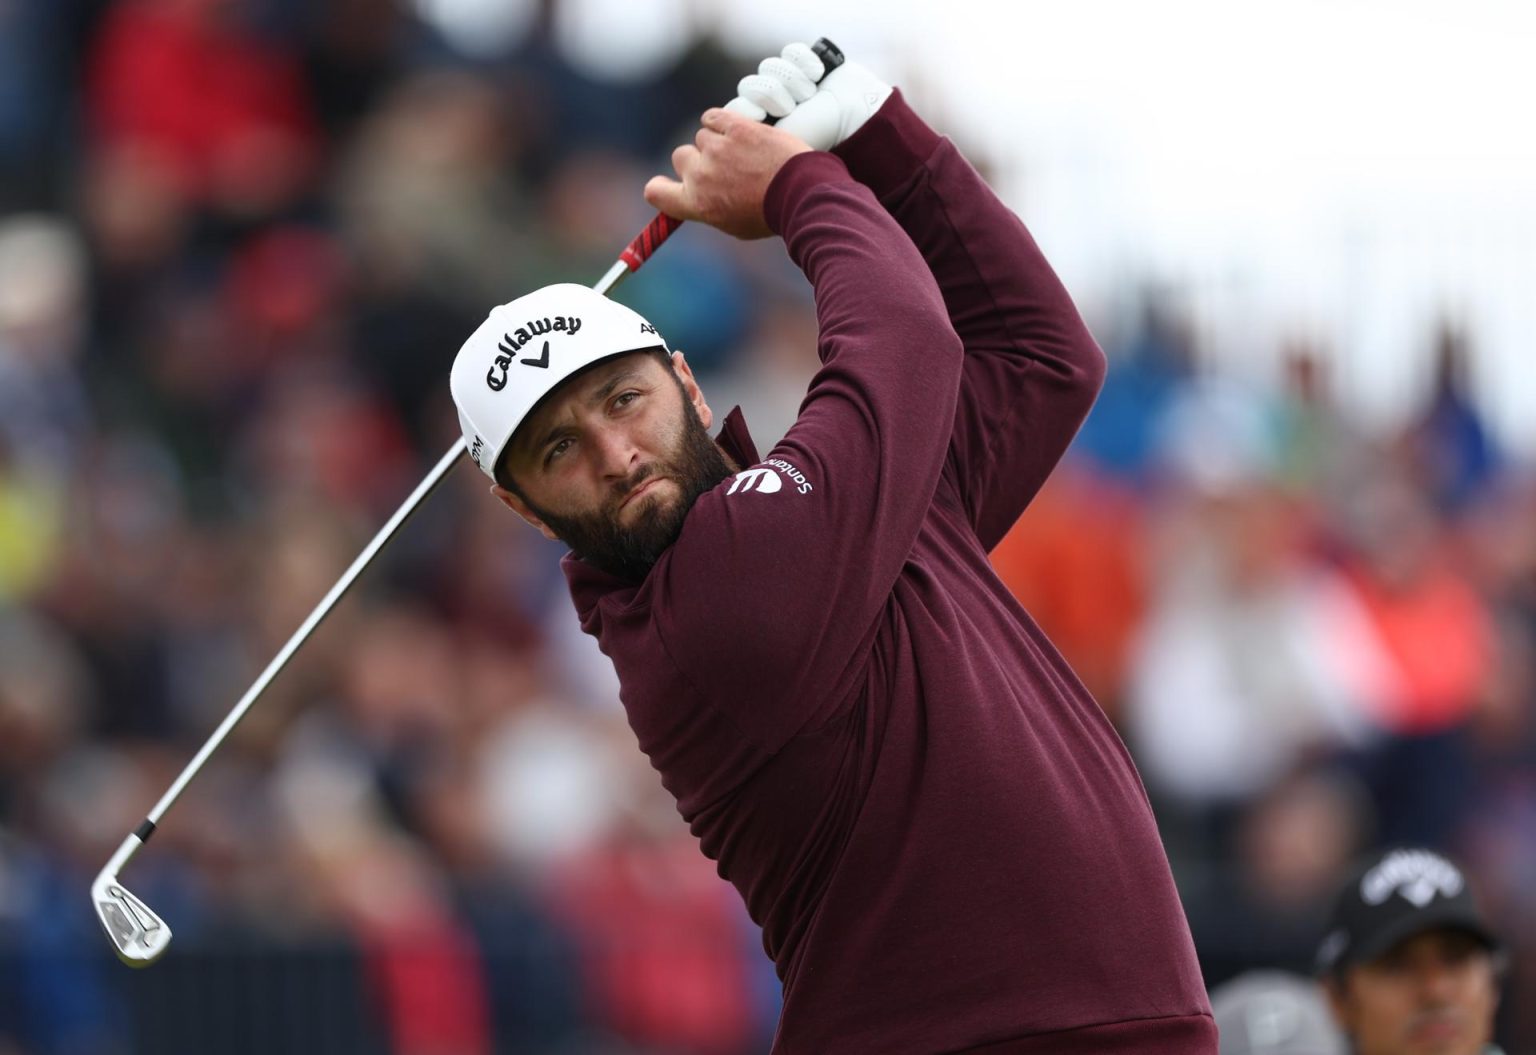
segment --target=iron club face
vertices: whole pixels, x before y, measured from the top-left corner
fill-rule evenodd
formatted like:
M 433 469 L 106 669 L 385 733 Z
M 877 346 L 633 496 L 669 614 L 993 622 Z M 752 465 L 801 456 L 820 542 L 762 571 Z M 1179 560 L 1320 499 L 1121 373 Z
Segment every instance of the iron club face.
M 150 965 L 163 954 L 171 938 L 171 931 L 164 921 L 135 896 L 119 883 L 115 874 L 104 872 L 93 882 L 92 895 L 98 917 L 119 958 L 129 966 L 140 967 Z
M 92 883 L 92 899 L 99 921 L 121 960 L 129 966 L 142 967 L 151 964 L 163 954 L 171 939 L 171 931 L 162 919 L 118 881 L 118 874 L 154 829 L 154 825 L 146 820 L 135 833 L 129 835 Z

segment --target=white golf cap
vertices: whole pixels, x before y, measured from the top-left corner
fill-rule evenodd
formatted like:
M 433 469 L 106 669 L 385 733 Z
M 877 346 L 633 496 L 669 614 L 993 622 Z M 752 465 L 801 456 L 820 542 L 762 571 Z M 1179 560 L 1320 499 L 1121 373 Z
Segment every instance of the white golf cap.
M 494 480 L 494 469 L 517 428 L 545 396 L 575 373 L 608 357 L 652 349 L 669 350 L 656 329 L 636 312 L 579 284 L 554 284 L 494 308 L 460 349 L 451 368 L 450 386 L 465 442 L 476 466 Z

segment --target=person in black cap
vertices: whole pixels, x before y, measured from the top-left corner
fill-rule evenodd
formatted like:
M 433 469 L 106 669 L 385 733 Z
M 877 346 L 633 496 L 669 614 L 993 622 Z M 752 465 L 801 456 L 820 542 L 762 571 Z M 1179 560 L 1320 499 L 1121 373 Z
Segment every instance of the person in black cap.
M 1340 893 L 1318 954 L 1317 968 L 1334 1016 L 1357 1055 L 1498 1055 L 1491 1041 L 1505 951 L 1478 910 L 1461 870 L 1445 857 L 1425 849 L 1393 849 L 1372 860 Z

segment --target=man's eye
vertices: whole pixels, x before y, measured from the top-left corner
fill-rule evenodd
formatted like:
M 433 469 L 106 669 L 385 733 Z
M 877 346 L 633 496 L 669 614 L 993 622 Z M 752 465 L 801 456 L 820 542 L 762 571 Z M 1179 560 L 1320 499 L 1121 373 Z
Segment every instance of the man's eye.
M 570 438 L 563 438 L 550 448 L 545 460 L 547 464 L 551 462 L 565 453 L 569 449 L 573 442 Z
M 615 398 L 614 403 L 615 409 L 621 408 L 629 404 L 639 397 L 639 393 L 635 391 L 627 391 L 620 394 Z

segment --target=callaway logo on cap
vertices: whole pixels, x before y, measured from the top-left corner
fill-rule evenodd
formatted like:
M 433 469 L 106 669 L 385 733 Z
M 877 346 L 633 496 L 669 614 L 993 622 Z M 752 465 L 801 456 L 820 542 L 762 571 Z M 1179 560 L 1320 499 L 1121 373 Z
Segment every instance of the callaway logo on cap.
M 1394 849 L 1371 861 L 1339 895 L 1327 933 L 1319 949 L 1316 963 L 1321 974 L 1339 971 L 1354 963 L 1371 960 L 1411 937 L 1431 930 L 1450 929 L 1469 932 L 1490 949 L 1497 950 L 1500 944 L 1478 910 L 1461 871 L 1442 855 L 1423 848 Z
M 460 349 L 451 368 L 450 387 L 464 439 L 475 464 L 490 478 L 515 430 L 541 400 L 577 372 L 604 359 L 632 352 L 668 348 L 654 326 L 630 309 L 578 284 L 553 284 L 493 309 Z

